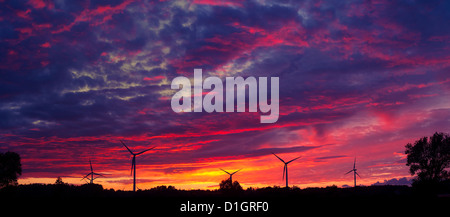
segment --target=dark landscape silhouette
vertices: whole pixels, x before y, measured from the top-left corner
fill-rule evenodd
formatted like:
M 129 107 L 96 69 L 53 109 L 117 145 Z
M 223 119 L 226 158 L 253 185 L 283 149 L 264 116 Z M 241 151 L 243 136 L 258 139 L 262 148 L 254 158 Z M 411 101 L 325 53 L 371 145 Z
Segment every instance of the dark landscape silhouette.
M 256 213 L 252 215 L 265 216 L 277 216 L 284 213 L 288 214 L 300 210 L 307 212 L 314 211 L 313 207 L 327 207 L 319 213 L 326 214 L 345 213 L 348 209 L 348 205 L 357 206 L 359 210 L 372 210 L 371 213 L 383 214 L 382 210 L 389 210 L 393 213 L 398 212 L 404 214 L 412 211 L 405 208 L 409 206 L 425 208 L 431 203 L 440 204 L 449 202 L 450 192 L 450 182 L 441 183 L 438 191 L 423 191 L 414 187 L 385 185 L 381 186 L 358 186 L 354 188 L 341 188 L 334 186 L 319 188 L 307 188 L 301 189 L 297 187 L 288 188 L 276 186 L 260 188 L 252 188 L 242 189 L 236 180 L 230 185 L 230 179 L 222 180 L 221 189 L 213 190 L 181 190 L 171 186 L 159 186 L 149 189 L 133 191 L 128 191 L 105 189 L 100 184 L 93 184 L 73 185 L 62 182 L 55 184 L 31 184 L 6 187 L 0 190 L 0 198 L 9 200 L 6 204 L 13 202 L 31 207 L 39 207 L 52 204 L 69 209 L 76 207 L 93 208 L 85 204 L 101 202 L 93 207 L 103 209 L 102 213 L 109 213 L 114 214 L 117 210 L 126 211 L 133 206 L 145 206 L 150 207 L 154 210 L 164 211 L 167 215 L 179 215 L 180 204 L 187 202 L 185 201 L 196 202 L 222 204 L 229 201 L 237 202 L 254 201 L 265 201 L 270 205 L 269 211 L 264 213 Z M 249 216 L 247 212 L 237 212 L 232 215 Z M 230 215 L 222 211 L 216 211 L 215 215 Z M 202 213 L 191 213 L 190 216 L 198 216 Z

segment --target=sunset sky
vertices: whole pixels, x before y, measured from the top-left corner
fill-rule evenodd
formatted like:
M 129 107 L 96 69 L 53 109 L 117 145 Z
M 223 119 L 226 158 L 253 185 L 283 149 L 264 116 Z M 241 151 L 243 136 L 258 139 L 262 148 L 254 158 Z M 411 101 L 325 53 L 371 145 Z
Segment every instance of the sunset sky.
M 353 185 L 353 175 L 343 175 L 351 169 L 356 156 L 360 184 L 367 185 L 395 178 L 411 177 L 405 164 L 404 146 L 424 136 L 430 136 L 435 132 L 450 132 L 450 1 L 392 1 L 384 0 L 362 1 L 222 1 L 204 0 L 182 1 L 94 1 L 32 0 L 28 1 L 0 0 L 0 152 L 13 151 L 21 155 L 23 173 L 18 183 L 54 183 L 58 175 L 66 182 L 79 185 L 86 183 L 80 179 L 90 171 L 89 158 L 96 172 L 106 175 L 94 181 L 108 188 L 132 190 L 131 156 L 121 144 L 121 139 L 135 152 L 156 146 L 153 150 L 137 157 L 137 188 L 146 189 L 160 185 L 172 185 L 179 189 L 216 189 L 221 180 L 229 177 L 218 168 L 232 171 L 242 169 L 232 177 L 244 187 L 283 186 L 283 165 L 271 152 L 286 160 L 302 157 L 289 165 L 289 184 L 301 187 L 314 187 Z M 171 108 L 171 99 L 175 91 L 170 88 L 171 80 L 180 75 L 193 78 L 194 68 L 202 68 L 204 77 L 280 77 L 280 118 L 273 124 L 260 123 L 261 112 L 206 113 L 175 113 Z

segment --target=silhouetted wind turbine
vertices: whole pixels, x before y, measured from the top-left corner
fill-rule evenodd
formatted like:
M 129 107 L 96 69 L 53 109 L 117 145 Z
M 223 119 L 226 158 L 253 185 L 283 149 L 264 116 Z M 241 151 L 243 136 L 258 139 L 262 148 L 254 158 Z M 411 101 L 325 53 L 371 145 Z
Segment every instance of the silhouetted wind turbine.
M 295 158 L 287 162 L 286 162 L 275 154 L 273 152 L 272 154 L 274 155 L 281 161 L 284 163 L 283 174 L 283 180 L 286 176 L 286 188 L 288 188 L 288 164 L 300 158 L 300 157 Z
M 87 179 L 90 180 L 90 184 L 93 184 L 93 180 L 94 180 L 99 177 L 95 177 L 94 179 L 94 175 L 105 177 L 103 175 L 98 173 L 94 173 L 92 165 L 90 158 L 89 160 L 91 172 L 89 173 L 82 179 L 81 180 Z M 88 177 L 91 176 L 91 178 Z
M 146 150 L 142 151 L 138 153 L 133 153 L 125 144 L 121 139 L 120 141 L 127 149 L 133 157 L 132 158 L 131 174 L 133 174 L 133 190 L 135 193 L 136 189 L 136 156 L 144 153 L 156 147 L 153 147 Z
M 240 169 L 232 173 L 227 172 L 227 171 L 220 168 L 219 169 L 226 173 L 230 175 L 230 178 L 229 179 L 232 184 L 233 182 L 232 181 L 232 177 L 233 175 L 243 169 Z
M 354 172 L 354 187 L 356 187 L 356 175 L 361 178 L 359 174 L 357 173 L 356 164 L 356 158 L 355 156 L 354 162 L 353 169 L 346 173 L 345 175 L 350 174 L 348 173 Z

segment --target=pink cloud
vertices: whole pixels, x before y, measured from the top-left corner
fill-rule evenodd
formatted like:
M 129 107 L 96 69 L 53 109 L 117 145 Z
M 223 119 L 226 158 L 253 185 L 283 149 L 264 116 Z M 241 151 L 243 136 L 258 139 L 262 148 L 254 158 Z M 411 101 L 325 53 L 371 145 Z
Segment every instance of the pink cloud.
M 146 81 L 157 81 L 161 80 L 166 79 L 166 77 L 162 75 L 158 75 L 160 76 L 148 77 L 144 77 L 143 80 Z

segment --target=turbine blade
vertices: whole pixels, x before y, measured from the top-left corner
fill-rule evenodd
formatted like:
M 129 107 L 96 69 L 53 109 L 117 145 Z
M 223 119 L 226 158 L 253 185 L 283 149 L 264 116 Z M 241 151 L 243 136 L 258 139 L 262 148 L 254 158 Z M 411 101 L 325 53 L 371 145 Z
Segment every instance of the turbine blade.
M 355 156 L 353 168 L 354 170 L 356 167 L 356 158 Z
M 361 177 L 355 170 L 355 174 L 358 175 L 359 178 L 361 178 Z
M 286 163 L 283 169 L 283 175 L 282 180 L 284 180 L 285 176 L 285 171 L 287 170 Z
M 224 170 L 220 168 L 219 169 L 228 174 L 231 175 L 230 173 L 225 170 Z
M 81 179 L 81 180 L 85 179 L 92 174 L 90 173 L 89 172 L 86 176 Z
M 135 166 L 135 156 L 133 156 L 132 161 L 131 170 L 131 174 L 129 175 L 133 175 L 133 170 Z
M 94 173 L 92 174 L 100 176 L 105 177 L 104 175 L 98 173 Z
M 289 163 L 294 161 L 302 157 L 300 156 L 296 158 L 291 160 L 292 161 L 289 161 L 285 164 L 289 164 Z
M 276 155 L 276 154 L 272 152 L 272 154 L 276 156 L 278 159 L 284 163 L 285 163 L 285 161 Z
M 120 141 L 127 149 L 133 156 L 134 154 L 125 144 L 121 139 Z
M 350 170 L 350 171 L 344 174 L 345 175 L 346 175 L 354 171 L 355 170 Z
M 134 155 L 139 155 L 144 153 L 145 152 L 146 152 L 155 148 L 156 147 L 151 147 L 153 148 L 150 148 L 141 152 L 140 152 Z
M 240 169 L 232 173 L 230 174 L 233 175 L 243 169 Z
M 89 160 L 91 171 L 92 173 L 93 171 L 93 169 L 90 158 Z

